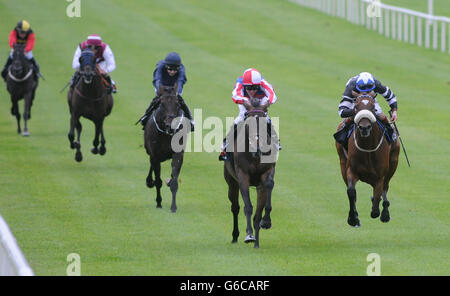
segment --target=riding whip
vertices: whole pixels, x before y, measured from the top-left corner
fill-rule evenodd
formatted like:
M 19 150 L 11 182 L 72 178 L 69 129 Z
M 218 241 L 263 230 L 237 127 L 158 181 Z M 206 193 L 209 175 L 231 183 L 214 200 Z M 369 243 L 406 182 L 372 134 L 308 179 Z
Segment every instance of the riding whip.
M 62 93 L 67 87 L 68 86 L 70 85 L 70 81 L 62 88 L 64 89 L 61 89 L 60 93 Z
M 402 141 L 402 138 L 401 138 L 397 127 L 395 122 L 392 122 L 392 123 L 394 127 L 401 144 L 402 148 L 404 153 L 409 167 L 410 167 L 410 163 L 405 149 L 404 145 Z M 390 110 L 389 113 L 392 118 L 392 110 Z

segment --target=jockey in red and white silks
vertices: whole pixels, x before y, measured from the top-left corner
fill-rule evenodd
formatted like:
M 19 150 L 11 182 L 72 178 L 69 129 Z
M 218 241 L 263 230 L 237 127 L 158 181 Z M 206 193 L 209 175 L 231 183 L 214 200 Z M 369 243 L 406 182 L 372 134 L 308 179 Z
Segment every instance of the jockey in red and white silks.
M 115 70 L 116 66 L 114 55 L 109 45 L 103 42 L 100 36 L 96 34 L 93 34 L 88 36 L 87 40 L 81 43 L 77 48 L 74 55 L 72 65 L 73 69 L 78 70 L 80 66 L 79 59 L 83 50 L 90 48 L 94 49 L 95 54 L 97 59 L 97 63 L 102 71 L 106 72 L 108 74 Z
M 243 104 L 244 101 L 248 101 L 252 98 L 257 98 L 261 100 L 261 104 L 265 104 L 268 100 L 272 105 L 277 101 L 277 97 L 271 84 L 266 81 L 261 75 L 260 72 L 253 68 L 248 68 L 250 69 L 245 70 L 242 76 L 239 77 L 236 82 L 235 87 L 232 92 L 232 98 L 235 103 L 238 104 L 239 110 L 239 114 L 234 121 L 235 125 L 244 120 L 245 112 L 247 111 Z

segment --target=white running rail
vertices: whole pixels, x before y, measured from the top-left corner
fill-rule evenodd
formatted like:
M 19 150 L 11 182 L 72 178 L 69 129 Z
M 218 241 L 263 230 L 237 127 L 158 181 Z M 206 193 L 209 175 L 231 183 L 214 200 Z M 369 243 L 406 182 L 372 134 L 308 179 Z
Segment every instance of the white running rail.
M 0 276 L 30 276 L 34 275 L 33 271 L 29 266 L 19 248 L 13 235 L 12 235 L 8 226 L 2 217 L 0 215 Z
M 404 8 L 384 4 L 379 0 L 289 0 L 289 1 L 324 12 L 329 15 L 346 19 L 355 24 L 364 26 L 381 34 L 393 39 L 444 52 L 450 53 L 450 18 L 428 14 Z

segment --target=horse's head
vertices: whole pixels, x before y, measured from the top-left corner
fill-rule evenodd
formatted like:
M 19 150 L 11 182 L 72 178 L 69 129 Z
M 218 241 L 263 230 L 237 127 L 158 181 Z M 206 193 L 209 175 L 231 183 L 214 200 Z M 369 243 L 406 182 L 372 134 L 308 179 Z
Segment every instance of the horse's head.
M 81 55 L 79 59 L 80 65 L 80 73 L 82 78 L 86 84 L 88 84 L 92 83 L 93 78 L 96 74 L 95 70 L 96 68 L 96 58 L 94 53 L 90 50 L 84 50 Z
M 361 137 L 366 137 L 370 136 L 372 129 L 372 124 L 376 123 L 375 108 L 375 100 L 371 94 L 360 94 L 356 93 L 357 98 L 355 102 L 355 116 L 354 121 L 356 124 L 358 131 L 359 129 Z
M 166 86 L 160 85 L 158 89 L 158 94 L 160 97 L 160 105 L 158 115 L 159 119 L 164 122 L 164 128 L 167 133 L 173 133 L 180 126 L 181 120 L 177 124 L 173 124 L 173 120 L 181 116 L 181 106 L 178 98 L 177 91 L 177 83 L 173 86 Z
M 251 116 L 262 117 L 266 117 L 267 115 L 267 110 L 270 104 L 271 103 L 267 100 L 263 105 L 261 99 L 255 98 L 251 98 L 248 102 L 246 101 L 243 102 L 244 107 L 248 110 L 247 111 L 245 115 L 246 118 Z
M 13 62 L 12 62 L 10 70 L 12 75 L 16 77 L 20 77 L 24 75 L 26 70 L 27 65 L 25 55 L 25 46 L 22 44 L 15 44 L 13 48 Z

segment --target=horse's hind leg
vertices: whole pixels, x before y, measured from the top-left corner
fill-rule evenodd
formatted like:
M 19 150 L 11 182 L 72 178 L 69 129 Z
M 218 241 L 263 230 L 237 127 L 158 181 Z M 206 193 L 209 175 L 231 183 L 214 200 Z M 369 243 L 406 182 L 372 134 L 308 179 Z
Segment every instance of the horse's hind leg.
M 398 159 L 400 148 L 398 141 L 393 144 L 394 145 L 390 153 L 389 170 L 389 174 L 385 177 L 383 186 L 383 190 L 382 194 L 383 202 L 382 204 L 383 208 L 381 215 L 380 220 L 385 223 L 390 221 L 390 216 L 389 209 L 390 203 L 387 198 L 387 193 L 389 189 L 389 183 L 397 168 L 398 163 Z
M 238 184 L 228 172 L 226 167 L 224 167 L 224 176 L 226 181 L 228 185 L 228 197 L 231 203 L 231 211 L 233 215 L 233 222 L 232 243 L 236 243 L 239 236 L 238 219 L 238 215 L 240 210 L 239 201 L 239 186 Z
M 174 154 L 171 165 L 172 167 L 171 179 L 167 185 L 169 186 L 172 193 L 172 199 L 171 210 L 174 214 L 175 213 L 177 209 L 176 202 L 176 195 L 178 188 L 178 179 L 182 165 L 183 161 L 183 152 L 178 153 Z
M 103 121 L 102 119 L 101 128 L 100 135 L 101 137 L 99 153 L 101 155 L 105 155 L 106 153 L 106 149 L 105 145 L 106 143 L 104 135 L 103 125 Z

